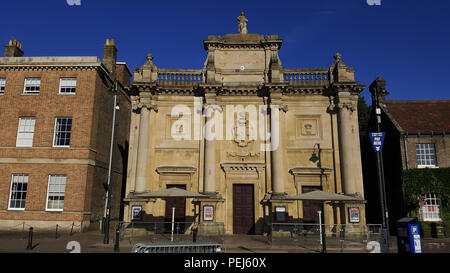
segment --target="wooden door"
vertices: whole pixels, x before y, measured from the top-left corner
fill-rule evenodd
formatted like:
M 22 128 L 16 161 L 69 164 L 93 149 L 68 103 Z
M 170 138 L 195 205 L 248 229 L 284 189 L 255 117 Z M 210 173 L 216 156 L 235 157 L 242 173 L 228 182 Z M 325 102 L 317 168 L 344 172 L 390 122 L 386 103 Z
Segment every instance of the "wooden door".
M 177 222 L 185 222 L 186 198 L 167 198 L 166 200 L 165 217 L 165 222 L 171 223 L 172 221 L 172 209 L 175 205 L 175 214 L 174 221 Z M 186 190 L 186 185 L 167 185 L 167 188 L 177 187 L 178 188 Z M 184 224 L 179 224 L 180 231 L 184 229 Z M 166 232 L 168 226 L 170 231 L 171 228 L 171 224 L 166 224 Z
M 241 184 L 237 185 L 233 185 L 233 234 L 253 234 L 254 232 L 255 221 L 254 218 L 254 189 L 253 185 Z
M 322 202 L 320 201 L 304 200 L 302 201 L 303 207 L 303 221 L 306 223 L 319 223 L 318 217 L 318 211 L 322 210 Z M 302 193 L 306 193 L 318 190 L 322 190 L 320 186 L 303 186 L 302 189 Z

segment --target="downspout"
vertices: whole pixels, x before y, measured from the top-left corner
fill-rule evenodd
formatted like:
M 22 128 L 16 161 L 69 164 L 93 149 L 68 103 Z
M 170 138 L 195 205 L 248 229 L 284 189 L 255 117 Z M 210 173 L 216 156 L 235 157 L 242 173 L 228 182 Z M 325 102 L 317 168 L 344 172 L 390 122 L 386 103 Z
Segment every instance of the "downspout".
M 406 170 L 410 169 L 409 168 L 408 152 L 407 147 L 406 141 L 408 136 L 408 135 L 407 131 L 405 135 L 403 135 L 403 142 L 405 154 L 405 160 Z

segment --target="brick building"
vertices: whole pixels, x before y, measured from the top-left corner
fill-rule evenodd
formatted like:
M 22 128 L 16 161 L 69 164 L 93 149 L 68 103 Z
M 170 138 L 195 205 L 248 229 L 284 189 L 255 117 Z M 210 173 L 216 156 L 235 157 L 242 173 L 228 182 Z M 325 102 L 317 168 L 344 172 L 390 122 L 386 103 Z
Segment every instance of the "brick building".
M 386 188 L 386 195 L 390 222 L 392 228 L 395 221 L 407 215 L 407 208 L 403 199 L 402 184 L 402 171 L 415 168 L 443 168 L 450 167 L 450 148 L 449 144 L 450 138 L 450 100 L 388 100 L 384 97 L 390 93 L 384 91 L 379 97 L 381 113 L 381 130 L 386 132 L 383 148 L 383 157 Z M 375 155 L 367 136 L 363 147 L 363 159 L 365 186 L 365 190 L 368 202 L 367 207 L 368 223 L 379 223 L 379 195 L 375 159 Z M 423 193 L 431 205 L 435 206 L 434 211 L 438 211 L 438 197 L 431 193 Z M 439 212 L 428 215 L 420 215 L 420 219 L 426 221 L 440 221 Z M 369 130 L 374 129 L 375 119 L 373 113 L 369 125 Z
M 105 186 L 108 180 L 108 173 L 113 114 L 116 108 L 116 125 L 111 178 L 111 218 L 122 218 L 122 185 L 126 164 L 131 102 L 126 90 L 130 84 L 131 73 L 125 62 L 116 62 L 117 52 L 114 41 L 107 40 L 104 49 L 102 62 L 98 57 L 24 57 L 21 43 L 12 40 L 5 48 L 5 57 L 0 58 L 0 131 L 2 135 L 0 139 L 0 229 L 20 229 L 29 227 L 54 229 L 57 223 L 60 229 L 71 228 L 73 223 L 77 230 L 98 225 L 103 217 L 105 209 Z M 118 107 L 114 107 L 114 94 L 118 95 Z

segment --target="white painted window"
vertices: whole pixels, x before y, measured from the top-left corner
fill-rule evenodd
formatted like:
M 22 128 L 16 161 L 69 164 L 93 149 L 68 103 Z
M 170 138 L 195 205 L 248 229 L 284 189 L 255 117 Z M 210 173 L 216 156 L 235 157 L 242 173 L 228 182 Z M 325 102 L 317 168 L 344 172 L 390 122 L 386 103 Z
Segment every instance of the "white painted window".
M 18 130 L 16 142 L 16 147 L 32 147 L 34 134 L 35 122 L 35 117 L 22 117 L 20 118 L 19 119 Z
M 13 174 L 12 176 L 10 193 L 10 197 L 8 207 L 8 209 L 13 210 L 24 210 L 25 208 L 26 195 L 27 193 L 28 175 L 26 174 Z
M 416 144 L 416 152 L 417 158 L 418 168 L 422 168 L 429 167 L 433 168 L 437 166 L 436 162 L 436 158 L 435 147 L 434 143 L 422 143 L 420 144 Z
M 4 94 L 6 82 L 6 79 L 4 78 L 0 78 L 0 95 Z
M 436 196 L 436 194 L 426 194 L 421 204 L 421 213 L 423 221 L 441 221 L 440 215 L 439 204 L 439 200 Z
M 27 78 L 25 79 L 24 90 L 24 94 L 39 94 L 40 88 L 40 78 Z
M 72 122 L 72 118 L 70 117 L 59 117 L 55 119 L 54 135 L 53 146 L 56 147 L 69 147 L 70 143 L 71 132 Z
M 59 93 L 62 94 L 75 94 L 76 90 L 76 78 L 61 78 L 60 80 L 60 84 Z
M 66 183 L 66 175 L 49 175 L 48 187 L 47 194 L 47 199 L 46 210 L 49 211 L 62 211 L 64 206 L 64 199 Z

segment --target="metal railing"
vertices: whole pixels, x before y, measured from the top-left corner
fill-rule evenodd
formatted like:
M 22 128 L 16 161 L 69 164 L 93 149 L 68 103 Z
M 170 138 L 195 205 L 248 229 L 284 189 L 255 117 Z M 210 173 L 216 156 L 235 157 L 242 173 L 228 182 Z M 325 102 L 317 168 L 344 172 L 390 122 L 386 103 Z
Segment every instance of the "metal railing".
M 193 240 L 194 230 L 196 233 L 196 240 L 199 242 L 223 242 L 224 228 L 224 224 L 220 222 L 202 223 L 204 222 L 173 222 L 173 235 L 172 232 L 172 222 L 151 222 L 137 221 L 135 222 L 119 222 L 116 227 L 120 233 L 120 240 L 126 239 L 130 241 L 143 241 L 151 243 L 164 242 L 192 242 Z
M 134 253 L 220 253 L 224 252 L 223 244 L 207 243 L 175 243 L 159 244 L 157 243 L 153 244 L 143 243 L 139 243 L 134 245 L 131 252 Z
M 270 238 L 272 244 L 296 245 L 310 249 L 320 251 L 323 245 L 321 232 L 325 233 L 324 240 L 325 238 L 327 248 L 337 250 L 343 252 L 368 252 L 372 250 L 368 243 L 375 241 L 379 243 L 381 234 L 381 224 L 324 224 L 286 223 L 272 223 L 272 230 Z

